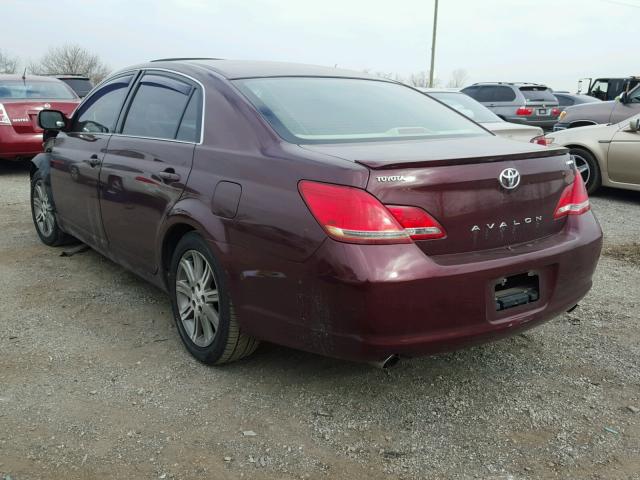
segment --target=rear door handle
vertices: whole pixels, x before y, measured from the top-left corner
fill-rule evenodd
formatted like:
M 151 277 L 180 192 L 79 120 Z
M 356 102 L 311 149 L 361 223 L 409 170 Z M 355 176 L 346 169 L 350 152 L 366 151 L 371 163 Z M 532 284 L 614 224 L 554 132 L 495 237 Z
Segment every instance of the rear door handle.
M 180 175 L 175 173 L 175 172 L 172 168 L 168 168 L 163 171 L 159 172 L 158 173 L 157 175 L 166 183 L 179 181 L 180 179 Z

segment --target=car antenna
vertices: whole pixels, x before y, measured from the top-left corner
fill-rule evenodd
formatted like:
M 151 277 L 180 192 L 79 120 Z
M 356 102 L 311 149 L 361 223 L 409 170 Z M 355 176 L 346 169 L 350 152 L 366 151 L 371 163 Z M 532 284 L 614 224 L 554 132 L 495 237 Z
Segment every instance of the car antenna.
M 25 67 L 22 77 L 23 82 L 26 82 L 26 75 L 27 67 Z

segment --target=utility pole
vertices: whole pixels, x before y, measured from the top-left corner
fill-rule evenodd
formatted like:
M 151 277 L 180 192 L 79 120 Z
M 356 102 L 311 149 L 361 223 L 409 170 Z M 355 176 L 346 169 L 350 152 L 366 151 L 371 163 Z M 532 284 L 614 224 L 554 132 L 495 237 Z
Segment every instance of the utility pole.
M 435 0 L 434 16 L 433 27 L 432 40 L 431 59 L 429 75 L 429 87 L 433 89 L 434 75 L 434 65 L 435 61 L 436 41 L 437 22 L 438 8 L 438 0 Z

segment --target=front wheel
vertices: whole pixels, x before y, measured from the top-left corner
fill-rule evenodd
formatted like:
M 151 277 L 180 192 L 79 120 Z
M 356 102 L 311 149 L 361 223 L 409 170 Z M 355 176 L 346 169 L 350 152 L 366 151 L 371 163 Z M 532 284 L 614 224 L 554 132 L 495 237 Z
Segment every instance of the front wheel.
M 576 168 L 581 175 L 586 187 L 588 194 L 594 193 L 601 185 L 601 173 L 598 162 L 591 152 L 581 148 L 571 148 L 570 153 L 573 157 Z
M 223 273 L 205 241 L 195 231 L 185 235 L 178 244 L 173 254 L 168 278 L 174 317 L 180 335 L 188 351 L 201 362 L 208 364 L 221 364 L 238 360 L 253 353 L 258 346 L 259 341 L 241 332 L 237 322 L 235 312 L 225 284 Z
M 39 170 L 34 173 L 31 182 L 31 204 L 32 218 L 38 235 L 42 242 L 50 246 L 57 246 L 65 243 L 69 238 L 60 228 L 56 218 L 52 201 L 50 195 L 49 189 Z

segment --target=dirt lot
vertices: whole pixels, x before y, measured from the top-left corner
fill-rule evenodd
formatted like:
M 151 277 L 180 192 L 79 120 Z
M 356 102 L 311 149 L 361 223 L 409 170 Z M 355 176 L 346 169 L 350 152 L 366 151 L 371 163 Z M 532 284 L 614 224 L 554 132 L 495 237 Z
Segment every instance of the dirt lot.
M 0 429 L 0 473 L 15 480 L 36 479 L 145 478 L 155 479 L 300 478 L 506 479 L 640 479 L 640 334 L 638 330 L 640 286 L 640 193 L 604 191 L 591 200 L 606 233 L 606 250 L 598 269 L 593 290 L 577 310 L 528 333 L 501 342 L 445 355 L 404 361 L 388 372 L 264 344 L 251 359 L 222 368 L 209 368 L 194 361 L 182 347 L 171 318 L 169 304 L 163 294 L 93 251 L 66 257 L 40 243 L 31 224 L 28 200 L 28 175 L 25 167 L 0 164 Z

